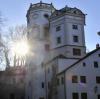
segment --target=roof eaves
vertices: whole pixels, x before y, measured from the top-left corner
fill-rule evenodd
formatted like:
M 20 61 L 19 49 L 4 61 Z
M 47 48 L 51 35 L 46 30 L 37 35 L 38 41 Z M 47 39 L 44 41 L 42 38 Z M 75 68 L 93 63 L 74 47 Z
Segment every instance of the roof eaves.
M 82 58 L 67 68 L 61 72 L 56 75 L 59 75 L 66 72 L 68 70 L 74 66 L 81 61 L 85 59 L 97 51 L 100 50 L 100 47 L 92 51 Z

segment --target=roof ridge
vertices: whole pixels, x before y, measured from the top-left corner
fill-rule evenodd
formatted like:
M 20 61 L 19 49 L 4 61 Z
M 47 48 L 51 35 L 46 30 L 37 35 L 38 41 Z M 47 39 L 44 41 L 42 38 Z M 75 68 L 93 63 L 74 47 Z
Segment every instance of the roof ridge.
M 100 46 L 99 48 L 95 49 L 87 54 L 82 58 L 77 61 L 67 68 L 61 72 L 56 75 L 59 75 L 63 73 L 78 63 L 88 57 L 93 54 L 97 51 L 100 50 Z

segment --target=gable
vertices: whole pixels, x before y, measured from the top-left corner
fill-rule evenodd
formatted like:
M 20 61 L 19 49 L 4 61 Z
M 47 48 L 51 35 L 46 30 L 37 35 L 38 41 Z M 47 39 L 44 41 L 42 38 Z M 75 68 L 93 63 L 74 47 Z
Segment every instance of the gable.
M 97 60 L 99 63 L 100 64 L 100 57 L 99 54 L 100 54 L 100 48 L 96 49 L 87 54 L 86 56 L 80 59 L 81 59 L 74 63 L 74 64 L 73 64 L 67 68 L 65 70 L 59 73 L 58 75 L 62 74 L 63 73 L 67 72 L 69 70 L 74 68 L 76 68 L 76 65 L 79 68 L 80 66 L 82 66 L 83 61 L 84 62 L 87 61 L 88 64 L 88 66 L 91 66 L 91 64 L 93 64 L 93 61 L 96 61 Z M 78 66 L 79 66 L 79 67 Z

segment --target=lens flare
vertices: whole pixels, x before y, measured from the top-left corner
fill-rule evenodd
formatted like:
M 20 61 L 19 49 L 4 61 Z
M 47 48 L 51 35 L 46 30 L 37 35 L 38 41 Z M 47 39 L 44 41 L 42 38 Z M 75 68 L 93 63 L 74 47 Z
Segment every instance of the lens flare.
M 26 40 L 22 40 L 20 41 L 15 42 L 12 44 L 12 48 L 11 49 L 13 54 L 16 54 L 18 56 L 26 56 L 29 52 L 29 45 L 27 41 Z

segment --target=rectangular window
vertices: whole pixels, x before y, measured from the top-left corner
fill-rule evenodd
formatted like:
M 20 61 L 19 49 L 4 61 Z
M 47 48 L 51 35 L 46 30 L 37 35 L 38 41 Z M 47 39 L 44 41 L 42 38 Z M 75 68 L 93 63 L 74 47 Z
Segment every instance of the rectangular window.
M 73 42 L 78 42 L 79 40 L 78 41 L 78 36 L 73 36 Z
M 44 87 L 44 82 L 41 83 L 42 87 L 43 89 Z
M 72 93 L 72 98 L 75 99 L 79 99 L 79 94 L 77 93 Z
M 44 99 L 44 97 L 40 97 L 39 99 Z
M 50 82 L 48 82 L 48 89 L 50 89 Z
M 57 37 L 57 44 L 60 44 L 61 42 L 61 37 Z
M 73 55 L 75 55 L 80 56 L 81 54 L 81 50 L 79 49 L 73 48 Z
M 84 61 L 83 64 L 84 68 L 86 65 L 86 63 Z
M 82 83 L 86 83 L 86 76 L 80 76 L 80 82 Z
M 56 31 L 60 31 L 61 30 L 61 26 L 57 26 L 56 29 Z
M 72 76 L 72 83 L 78 83 L 78 77 L 76 76 Z
M 9 99 L 15 99 L 15 94 L 13 93 L 11 93 Z
M 100 84 L 100 76 L 97 76 L 96 79 L 96 83 Z
M 98 62 L 96 61 L 94 61 L 94 67 L 97 68 L 98 68 Z
M 81 93 L 81 99 L 87 99 L 87 93 Z
M 50 47 L 50 45 L 49 44 L 45 44 L 45 50 L 48 51 L 49 51 Z
M 64 77 L 61 77 L 61 83 L 64 84 Z
M 49 29 L 46 25 L 44 28 L 44 37 L 48 37 L 49 35 Z
M 46 69 L 48 70 L 48 73 L 50 73 L 50 68 Z
M 100 57 L 100 54 L 97 55 Z
M 78 25 L 72 25 L 72 28 L 76 30 L 78 29 Z
M 59 87 L 60 82 L 59 78 L 57 78 L 57 84 Z
M 100 99 L 100 95 L 98 95 L 98 99 Z

